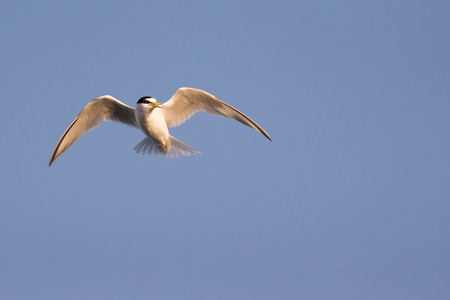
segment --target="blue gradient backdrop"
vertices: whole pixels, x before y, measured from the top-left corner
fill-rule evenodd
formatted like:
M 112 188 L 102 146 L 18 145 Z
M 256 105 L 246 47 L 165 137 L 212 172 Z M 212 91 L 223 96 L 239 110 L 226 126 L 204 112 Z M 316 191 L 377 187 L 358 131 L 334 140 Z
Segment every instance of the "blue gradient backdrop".
M 1 57 L 0 80 L 2 101 L 0 163 L 0 299 L 447 299 L 450 295 L 450 59 L 450 3 L 446 1 L 89 1 L 2 1 L 0 11 Z M 133 154 L 131 150 L 144 137 L 140 131 L 110 121 L 84 136 L 48 168 L 52 150 L 65 129 L 89 100 L 107 93 L 133 106 L 141 96 L 150 95 L 164 103 L 182 85 L 206 90 L 248 114 L 272 136 L 273 142 L 235 121 L 199 113 L 182 126 L 171 131 L 173 135 L 204 154 L 200 156 L 168 159 Z

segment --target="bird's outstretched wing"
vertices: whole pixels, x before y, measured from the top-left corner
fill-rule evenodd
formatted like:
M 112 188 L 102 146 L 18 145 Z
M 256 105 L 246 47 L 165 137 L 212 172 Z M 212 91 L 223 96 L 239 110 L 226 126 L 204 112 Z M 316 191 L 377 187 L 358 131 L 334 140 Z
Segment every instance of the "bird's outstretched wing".
M 49 163 L 50 167 L 56 158 L 64 152 L 79 138 L 86 132 L 95 128 L 102 122 L 106 120 L 110 120 L 123 123 L 131 126 L 138 127 L 138 126 L 135 116 L 135 109 L 110 96 L 106 95 L 97 98 L 88 103 L 66 130 L 58 142 L 54 150 Z
M 164 103 L 165 109 L 164 108 L 166 122 L 168 127 L 178 126 L 189 118 L 198 111 L 202 110 L 214 115 L 225 116 L 236 120 L 262 133 L 267 139 L 272 140 L 267 133 L 255 122 L 247 116 L 228 104 L 220 100 L 214 96 L 204 91 L 193 88 L 180 88 L 172 97 L 171 99 Z

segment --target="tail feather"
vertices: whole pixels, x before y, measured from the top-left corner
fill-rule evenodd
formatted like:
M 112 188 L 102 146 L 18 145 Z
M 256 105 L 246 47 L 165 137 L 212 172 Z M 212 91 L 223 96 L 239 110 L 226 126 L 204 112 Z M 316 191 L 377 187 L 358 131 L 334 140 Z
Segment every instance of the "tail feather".
M 167 152 L 160 149 L 154 142 L 151 138 L 147 137 L 142 140 L 133 150 L 137 153 L 147 154 L 151 155 L 169 157 L 187 156 L 194 155 L 201 152 L 194 149 L 177 139 L 172 136 L 169 136 L 170 140 L 170 145 L 171 143 L 170 150 Z
M 137 145 L 136 146 L 133 150 L 137 153 L 147 154 L 152 155 L 158 156 L 162 155 L 162 153 L 155 143 L 154 144 L 153 140 L 147 137 L 146 137 Z
M 201 154 L 200 152 L 185 144 L 172 136 L 170 136 L 171 143 L 171 147 L 169 152 L 167 156 L 169 157 L 186 156 L 195 155 L 199 153 Z

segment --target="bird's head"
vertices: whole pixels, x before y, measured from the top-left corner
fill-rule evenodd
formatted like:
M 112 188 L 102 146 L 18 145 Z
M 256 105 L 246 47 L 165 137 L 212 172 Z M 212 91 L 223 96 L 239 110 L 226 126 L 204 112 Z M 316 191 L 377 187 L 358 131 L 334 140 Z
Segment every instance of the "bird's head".
M 156 108 L 156 107 L 160 108 L 164 108 L 164 105 L 157 102 L 156 99 L 150 96 L 144 96 L 139 99 L 137 103 L 137 106 L 141 106 L 143 108 Z

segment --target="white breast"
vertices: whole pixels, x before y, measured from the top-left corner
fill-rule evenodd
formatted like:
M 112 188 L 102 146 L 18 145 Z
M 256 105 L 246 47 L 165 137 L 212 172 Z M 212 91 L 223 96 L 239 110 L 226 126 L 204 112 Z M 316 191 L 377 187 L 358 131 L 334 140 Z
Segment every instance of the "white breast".
M 144 104 L 138 104 L 136 107 L 135 114 L 138 125 L 143 132 L 148 136 L 154 140 L 157 145 L 165 144 L 169 137 L 169 133 L 164 114 L 164 108 L 151 108 Z

